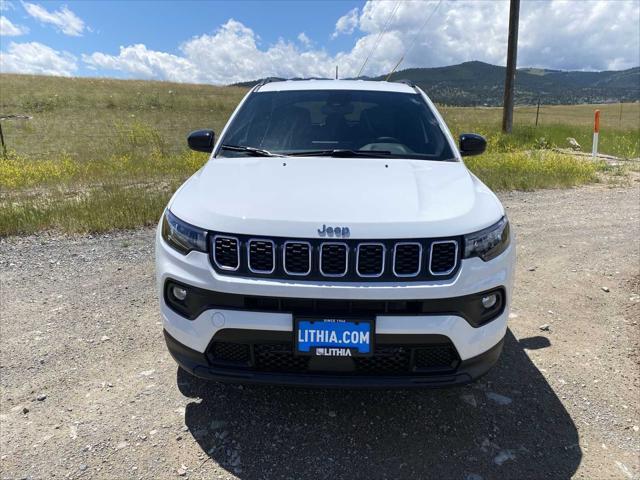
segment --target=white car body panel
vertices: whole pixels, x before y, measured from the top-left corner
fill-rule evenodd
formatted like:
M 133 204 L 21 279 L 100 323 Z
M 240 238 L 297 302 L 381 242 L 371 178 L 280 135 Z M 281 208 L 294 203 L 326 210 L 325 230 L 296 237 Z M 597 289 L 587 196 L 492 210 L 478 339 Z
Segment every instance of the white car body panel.
M 171 204 L 170 209 L 179 219 L 208 230 L 241 234 L 312 238 L 322 226 L 349 226 L 352 238 L 432 238 L 464 234 L 480 230 L 491 225 L 504 215 L 504 211 L 494 194 L 468 171 L 463 163 L 415 160 L 312 157 L 250 157 L 246 158 L 215 158 L 193 176 Z

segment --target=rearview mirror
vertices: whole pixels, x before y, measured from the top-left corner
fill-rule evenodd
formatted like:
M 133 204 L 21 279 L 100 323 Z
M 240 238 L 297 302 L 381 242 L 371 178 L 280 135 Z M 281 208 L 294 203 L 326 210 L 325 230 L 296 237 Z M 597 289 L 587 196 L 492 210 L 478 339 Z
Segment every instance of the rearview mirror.
M 196 151 L 205 152 L 209 153 L 213 151 L 215 134 L 213 130 L 196 130 L 198 131 L 191 132 L 188 136 L 188 142 L 189 148 Z
M 482 154 L 485 151 L 487 143 L 484 137 L 480 135 L 472 133 L 460 134 L 459 144 L 459 148 L 461 156 L 470 156 Z

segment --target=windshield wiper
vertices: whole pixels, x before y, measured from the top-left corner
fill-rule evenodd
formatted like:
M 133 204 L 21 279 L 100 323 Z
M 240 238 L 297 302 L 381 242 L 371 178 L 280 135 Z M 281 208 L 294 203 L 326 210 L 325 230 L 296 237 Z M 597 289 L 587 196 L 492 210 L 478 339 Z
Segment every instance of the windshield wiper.
M 249 154 L 253 156 L 272 157 L 279 157 L 283 155 L 281 155 L 272 153 L 266 150 L 253 147 L 245 146 L 228 145 L 224 144 L 219 149 L 240 152 L 244 152 Z
M 375 150 L 362 150 L 340 149 L 331 149 L 329 150 L 319 150 L 311 151 L 291 152 L 286 154 L 289 156 L 319 156 L 342 157 L 379 157 L 383 158 L 391 155 L 391 151 Z

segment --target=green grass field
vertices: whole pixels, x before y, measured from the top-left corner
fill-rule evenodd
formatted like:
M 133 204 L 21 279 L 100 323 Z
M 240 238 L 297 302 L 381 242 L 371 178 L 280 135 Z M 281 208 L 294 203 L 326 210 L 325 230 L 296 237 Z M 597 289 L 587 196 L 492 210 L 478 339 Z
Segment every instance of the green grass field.
M 70 232 L 104 231 L 155 223 L 174 189 L 206 161 L 207 155 L 187 151 L 185 138 L 188 132 L 200 128 L 212 128 L 218 133 L 246 90 L 241 88 L 177 84 L 164 82 L 63 78 L 17 75 L 0 75 L 0 115 L 20 114 L 32 116 L 31 120 L 4 120 L 1 125 L 10 155 L 0 161 L 0 236 L 31 233 L 48 229 Z M 591 124 L 595 107 L 602 111 L 600 152 L 632 159 L 640 155 L 640 104 L 542 106 L 539 125 L 535 127 L 535 107 L 516 108 L 514 133 L 508 136 L 500 134 L 500 108 L 439 107 L 455 136 L 464 132 L 476 132 L 487 136 L 489 147 L 485 155 L 468 159 L 467 164 L 485 183 L 498 190 L 566 187 L 595 181 L 602 164 L 551 151 L 551 147 L 566 147 L 566 137 L 576 138 L 586 151 L 591 148 Z

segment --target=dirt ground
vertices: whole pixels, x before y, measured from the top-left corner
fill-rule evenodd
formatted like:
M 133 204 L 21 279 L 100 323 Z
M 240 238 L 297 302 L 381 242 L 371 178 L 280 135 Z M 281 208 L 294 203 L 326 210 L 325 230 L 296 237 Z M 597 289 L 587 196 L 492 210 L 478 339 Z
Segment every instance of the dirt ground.
M 498 365 L 477 383 L 455 389 L 398 391 L 320 390 L 225 385 L 200 381 L 181 372 L 165 350 L 154 288 L 153 232 L 148 229 L 101 236 L 65 237 L 51 234 L 0 240 L 1 275 L 0 337 L 0 470 L 2 478 L 209 478 L 272 479 L 335 478 L 538 479 L 547 478 L 640 479 L 640 183 L 625 187 L 593 186 L 576 189 L 501 194 L 518 238 L 518 269 L 513 311 L 503 355 Z

